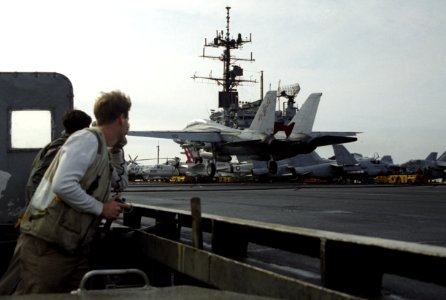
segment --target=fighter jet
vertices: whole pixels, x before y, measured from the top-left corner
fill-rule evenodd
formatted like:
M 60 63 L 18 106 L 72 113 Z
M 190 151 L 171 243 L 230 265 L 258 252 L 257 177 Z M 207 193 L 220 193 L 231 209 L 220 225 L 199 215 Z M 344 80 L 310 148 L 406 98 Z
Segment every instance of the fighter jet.
M 435 167 L 438 153 L 436 152 L 432 152 L 424 159 L 412 159 L 404 163 L 400 164 L 400 168 L 405 172 L 410 173 L 414 173 L 422 171 L 430 167 Z
M 288 159 L 277 161 L 278 167 L 277 176 L 297 178 L 297 179 L 302 181 L 306 178 L 315 178 L 325 180 L 329 182 L 335 182 L 341 180 L 343 172 L 342 166 L 339 166 L 335 160 L 322 158 L 320 156 L 315 150 L 306 154 L 300 154 Z M 269 176 L 265 162 L 253 161 L 253 165 L 252 174 L 258 176 Z
M 329 159 L 321 158 L 317 152 L 313 151 L 313 152 L 307 154 L 301 155 L 291 158 L 288 164 L 288 167 L 295 176 L 303 178 L 308 177 L 323 179 L 326 179 L 330 181 L 333 181 L 340 178 L 342 173 L 342 167 L 337 164 L 336 161 Z
M 243 130 L 232 128 L 207 120 L 196 120 L 187 125 L 183 131 L 130 131 L 127 135 L 164 138 L 169 138 L 182 145 L 190 145 L 201 149 L 200 156 L 213 162 L 207 167 L 215 172 L 215 161 L 230 162 L 233 154 L 238 157 L 239 161 L 254 160 L 268 161 L 268 168 L 273 175 L 277 172 L 277 160 L 285 159 L 303 153 L 308 153 L 320 146 L 357 141 L 356 132 L 311 132 L 320 99 L 322 93 L 311 94 L 300 110 L 289 124 L 293 128 L 289 136 L 284 136 L 279 133 L 273 135 L 277 91 L 269 91 L 265 96 L 249 128 Z
M 265 96 L 249 128 L 242 130 L 228 127 L 218 123 L 208 120 L 195 120 L 190 123 L 182 131 L 130 131 L 127 135 L 134 136 L 139 136 L 165 138 L 172 139 L 181 145 L 189 145 L 200 150 L 200 157 L 204 159 L 208 159 L 212 161 L 208 166 L 209 173 L 214 174 L 216 169 L 215 165 L 215 161 L 230 162 L 232 159 L 231 155 L 245 155 L 262 160 L 266 160 L 270 159 L 269 146 L 271 140 L 274 140 L 273 131 L 275 116 L 275 108 L 277 95 L 275 91 L 270 91 Z
M 347 177 L 355 177 L 359 178 L 364 181 L 375 177 L 381 175 L 388 175 L 394 166 L 392 158 L 388 155 L 384 156 L 379 160 L 377 155 L 371 158 L 363 157 L 361 156 L 355 157 L 355 155 L 350 153 L 343 145 L 332 145 L 335 154 L 336 160 L 338 165 L 343 166 L 344 175 Z
M 400 165 L 401 170 L 408 173 L 416 173 L 421 172 L 426 175 L 427 178 L 430 179 L 442 178 L 442 179 L 446 178 L 446 151 L 437 159 L 437 152 L 432 152 L 424 159 L 413 159 L 406 162 Z

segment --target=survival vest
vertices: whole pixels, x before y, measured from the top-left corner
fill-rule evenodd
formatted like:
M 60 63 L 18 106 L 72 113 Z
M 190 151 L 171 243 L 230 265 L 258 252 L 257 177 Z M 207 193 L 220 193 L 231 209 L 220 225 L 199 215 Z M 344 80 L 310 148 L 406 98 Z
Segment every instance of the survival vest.
M 102 218 L 92 214 L 79 211 L 71 207 L 67 204 L 57 195 L 52 192 L 52 184 L 54 175 L 57 169 L 62 151 L 59 151 L 53 161 L 50 165 L 32 198 L 21 223 L 20 229 L 22 233 L 29 234 L 60 246 L 70 252 L 75 253 L 82 250 L 91 240 Z M 103 202 L 107 201 L 109 198 L 112 169 L 110 162 L 109 154 L 104 136 L 98 128 L 90 128 L 85 129 L 93 133 L 97 137 L 98 143 L 98 147 L 96 157 L 93 163 L 89 167 L 80 182 L 81 187 L 98 201 Z

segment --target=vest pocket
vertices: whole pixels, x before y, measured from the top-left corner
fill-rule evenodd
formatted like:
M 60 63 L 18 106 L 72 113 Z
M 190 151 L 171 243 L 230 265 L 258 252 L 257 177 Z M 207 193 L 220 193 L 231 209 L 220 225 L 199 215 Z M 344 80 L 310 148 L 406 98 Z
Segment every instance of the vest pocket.
M 62 201 L 61 205 L 63 205 L 63 211 L 59 221 L 59 225 L 67 230 L 68 230 L 77 234 L 80 234 L 82 230 L 82 221 L 80 217 L 80 213 L 73 209 L 69 207 L 64 203 Z
M 79 212 L 62 202 L 59 203 L 64 207 L 58 222 L 59 228 L 56 235 L 57 237 L 57 243 L 65 249 L 70 252 L 75 253 L 83 250 L 82 248 L 89 240 L 89 233 L 94 228 L 90 228 L 93 221 L 97 219 L 95 216 L 87 213 L 83 213 Z

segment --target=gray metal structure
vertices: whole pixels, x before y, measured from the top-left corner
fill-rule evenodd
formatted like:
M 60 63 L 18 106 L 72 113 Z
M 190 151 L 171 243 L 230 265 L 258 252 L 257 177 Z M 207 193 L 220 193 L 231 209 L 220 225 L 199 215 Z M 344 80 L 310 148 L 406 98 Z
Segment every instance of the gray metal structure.
M 281 299 L 356 299 L 360 297 L 380 299 L 384 274 L 393 274 L 409 280 L 413 279 L 425 283 L 434 284 L 440 287 L 446 286 L 446 282 L 444 274 L 446 265 L 446 252 L 444 247 L 434 246 L 318 230 L 205 214 L 200 217 L 200 231 L 196 232 L 192 229 L 192 240 L 204 232 L 210 234 L 210 249 L 206 250 L 180 242 L 181 229 L 194 227 L 194 216 L 190 212 L 176 209 L 144 205 L 134 205 L 132 212 L 124 215 L 124 224 L 137 229 L 132 237 L 138 246 L 141 257 L 136 260 L 140 263 L 153 260 L 171 270 L 167 271 L 158 268 L 152 269 L 150 273 L 157 275 L 151 281 L 156 280 L 161 285 L 172 282 L 172 277 L 182 274 L 215 288 L 241 293 Z M 244 258 L 250 243 L 287 251 L 289 256 L 298 254 L 319 260 L 320 285 L 305 281 L 256 266 Z M 155 219 L 155 226 L 145 229 L 141 227 L 143 218 Z M 139 255 L 133 251 L 132 256 Z
M 58 137 L 63 129 L 62 120 L 64 112 L 73 108 L 73 89 L 70 80 L 65 76 L 58 73 L 36 72 L 1 72 L 0 77 L 0 141 L 0 195 L 0 224 L 10 224 L 16 222 L 18 213 L 24 204 L 25 186 L 31 163 L 40 148 L 14 148 L 11 141 L 11 116 L 13 111 L 49 111 L 51 116 L 51 139 Z M 31 133 L 33 129 L 33 120 L 27 124 Z

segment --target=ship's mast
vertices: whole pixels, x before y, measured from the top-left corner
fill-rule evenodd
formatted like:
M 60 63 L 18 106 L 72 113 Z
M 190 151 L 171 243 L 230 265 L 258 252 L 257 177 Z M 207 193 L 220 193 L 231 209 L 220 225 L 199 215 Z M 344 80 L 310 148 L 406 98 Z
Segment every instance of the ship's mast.
M 241 34 L 239 33 L 236 40 L 230 37 L 230 7 L 226 7 L 227 12 L 226 21 L 226 35 L 223 31 L 217 32 L 213 41 L 209 44 L 205 38 L 205 43 L 201 57 L 213 59 L 217 59 L 223 62 L 223 77 L 219 78 L 208 76 L 200 76 L 194 75 L 192 79 L 204 79 L 216 81 L 218 85 L 222 85 L 222 91 L 219 92 L 219 107 L 224 109 L 225 119 L 225 125 L 229 125 L 230 121 L 230 114 L 231 110 L 235 110 L 239 108 L 237 86 L 244 82 L 256 83 L 256 80 L 248 80 L 237 77 L 243 76 L 243 69 L 234 63 L 237 61 L 247 61 L 251 62 L 255 61 L 252 56 L 252 52 L 250 58 L 238 58 L 232 55 L 230 51 L 242 48 L 243 44 L 251 42 L 251 33 L 248 40 L 247 38 L 243 39 Z M 211 56 L 205 54 L 205 47 L 221 48 L 220 47 L 224 48 L 223 52 L 221 56 Z

